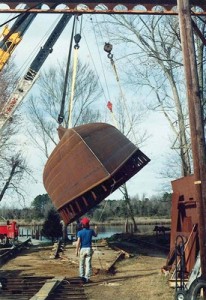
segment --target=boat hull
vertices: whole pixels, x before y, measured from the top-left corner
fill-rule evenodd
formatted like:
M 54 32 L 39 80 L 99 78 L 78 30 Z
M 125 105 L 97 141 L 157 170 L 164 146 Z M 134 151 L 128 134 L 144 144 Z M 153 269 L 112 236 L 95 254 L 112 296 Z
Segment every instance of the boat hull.
M 92 123 L 69 129 L 60 128 L 59 132 L 60 142 L 49 157 L 44 169 L 43 179 L 44 185 L 55 207 L 56 207 L 65 223 L 68 224 L 79 218 L 113 192 L 134 175 L 149 162 L 149 158 L 145 155 L 118 130 L 115 127 L 105 123 Z

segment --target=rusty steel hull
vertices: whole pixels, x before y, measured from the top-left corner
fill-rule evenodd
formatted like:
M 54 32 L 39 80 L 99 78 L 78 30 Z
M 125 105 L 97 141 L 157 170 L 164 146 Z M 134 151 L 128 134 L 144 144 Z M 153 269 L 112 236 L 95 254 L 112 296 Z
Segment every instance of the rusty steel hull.
M 151 160 L 144 154 L 119 131 L 113 126 L 103 123 L 92 123 L 69 129 L 60 128 L 59 133 L 60 139 L 59 143 L 52 153 L 47 162 L 44 169 L 43 179 L 44 185 L 55 207 L 56 207 L 65 223 L 68 224 L 80 217 L 118 188 L 135 174 Z
M 178 235 L 189 235 L 192 231 L 193 227 L 198 224 L 197 205 L 195 197 L 194 182 L 194 174 L 189 176 L 183 177 L 176 180 L 172 181 L 172 187 L 173 191 L 172 198 L 171 223 L 171 240 L 170 244 L 171 250 L 175 245 L 175 241 Z
M 185 243 L 184 249 L 185 261 L 185 279 L 187 278 L 188 274 L 190 274 L 194 266 L 198 251 L 199 251 L 198 230 L 198 224 L 197 203 L 195 197 L 194 178 L 194 174 L 189 176 L 183 177 L 176 180 L 172 181 L 172 187 L 173 191 L 172 196 L 171 221 L 170 251 L 167 260 L 167 268 L 173 270 L 175 266 L 175 261 L 174 257 L 176 244 L 178 244 L 182 241 L 179 237 L 181 236 Z

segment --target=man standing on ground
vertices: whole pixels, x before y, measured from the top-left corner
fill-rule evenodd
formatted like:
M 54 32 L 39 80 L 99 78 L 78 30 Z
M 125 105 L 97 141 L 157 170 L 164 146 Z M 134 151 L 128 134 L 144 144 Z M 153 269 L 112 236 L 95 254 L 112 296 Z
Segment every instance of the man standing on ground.
M 79 268 L 79 272 L 80 276 L 85 283 L 90 281 L 90 277 L 92 274 L 92 265 L 91 263 L 93 251 L 92 248 L 92 236 L 96 237 L 97 235 L 97 228 L 95 225 L 95 232 L 92 228 L 91 230 L 89 224 L 90 220 L 87 218 L 83 218 L 81 221 L 82 228 L 77 234 L 77 239 L 76 253 L 77 257 L 80 253 Z

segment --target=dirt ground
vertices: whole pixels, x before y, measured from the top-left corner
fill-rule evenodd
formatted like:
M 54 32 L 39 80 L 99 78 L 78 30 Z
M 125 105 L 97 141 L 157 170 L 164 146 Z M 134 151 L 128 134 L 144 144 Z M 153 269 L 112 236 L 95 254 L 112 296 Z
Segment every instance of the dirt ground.
M 110 300 L 121 299 L 128 300 L 132 299 L 143 300 L 149 299 L 156 300 L 170 300 L 174 299 L 174 290 L 169 287 L 168 280 L 161 272 L 161 268 L 165 265 L 166 259 L 166 255 L 163 251 L 155 249 L 149 245 L 143 247 L 141 243 L 135 243 L 124 241 L 125 246 L 130 253 L 129 257 L 126 256 L 114 264 L 113 272 L 108 273 L 100 267 L 106 259 L 108 266 L 114 263 L 119 254 L 119 252 L 110 248 L 104 248 L 101 244 L 100 250 L 96 249 L 97 252 L 103 251 L 100 259 L 95 258 L 95 253 L 93 264 L 94 270 L 91 283 L 84 285 L 85 292 L 89 300 Z M 54 252 L 52 246 L 47 246 L 40 245 L 29 247 L 25 250 L 17 257 L 1 267 L 0 273 L 9 276 L 17 275 L 24 276 L 53 276 L 78 277 L 78 258 L 75 257 L 75 246 L 71 245 L 66 247 L 60 259 L 55 259 L 52 257 Z

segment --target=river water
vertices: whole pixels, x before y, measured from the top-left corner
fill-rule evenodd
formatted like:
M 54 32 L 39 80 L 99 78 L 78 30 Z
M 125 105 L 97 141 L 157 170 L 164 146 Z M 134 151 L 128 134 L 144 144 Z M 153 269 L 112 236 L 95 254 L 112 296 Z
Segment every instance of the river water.
M 120 233 L 125 233 L 125 225 L 101 225 L 99 226 L 98 227 L 98 239 L 104 238 L 108 238 L 115 234 Z M 155 225 L 137 225 L 138 230 L 137 232 L 142 234 L 145 233 L 149 233 L 153 232 L 154 226 Z
M 96 239 L 99 239 L 108 238 L 115 234 L 120 233 L 124 233 L 125 231 L 125 225 L 98 225 L 98 235 Z M 31 237 L 31 235 L 35 236 L 34 235 L 35 230 L 38 230 L 40 233 L 41 227 L 42 226 L 34 227 L 33 228 L 30 226 L 20 226 L 19 229 L 19 233 L 20 237 Z M 137 225 L 139 234 L 140 233 L 152 233 L 154 228 L 154 225 Z M 70 227 L 68 229 L 68 235 L 70 238 L 71 234 L 75 234 L 75 232 L 74 228 Z M 47 241 L 48 240 L 43 237 L 41 237 L 39 238 L 43 241 Z M 91 228 L 93 228 L 92 225 Z

